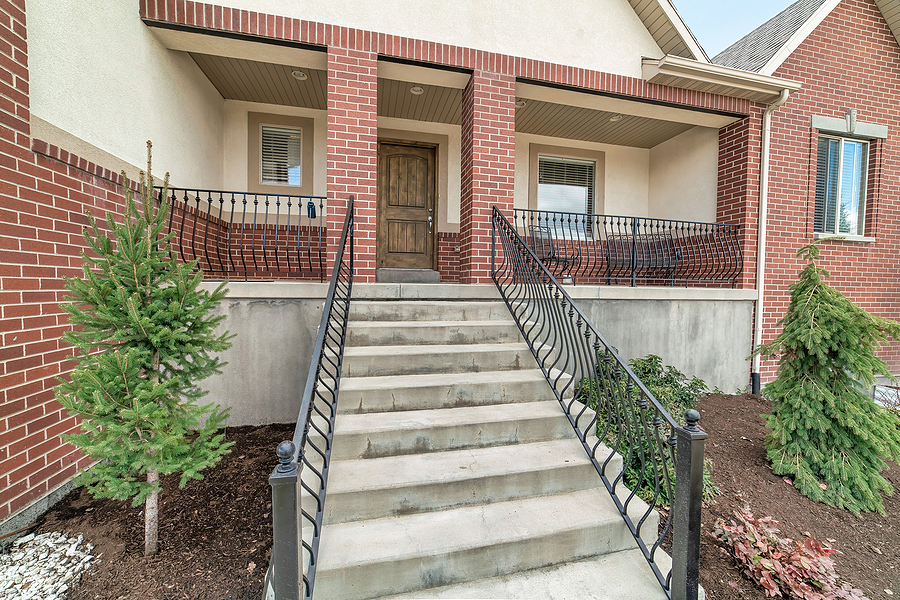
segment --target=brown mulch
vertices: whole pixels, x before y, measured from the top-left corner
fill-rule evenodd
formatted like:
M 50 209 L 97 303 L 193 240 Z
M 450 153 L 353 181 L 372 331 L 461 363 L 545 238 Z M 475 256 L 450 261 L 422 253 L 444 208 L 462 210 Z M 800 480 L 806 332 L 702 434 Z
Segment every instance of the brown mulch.
M 843 553 L 835 556 L 837 574 L 874 600 L 900 597 L 900 469 L 896 466 L 884 473 L 898 492 L 884 500 L 887 516 L 864 512 L 859 518 L 848 512 L 811 501 L 771 471 L 765 455 L 764 440 L 767 431 L 762 414 L 771 412 L 771 403 L 754 395 L 713 395 L 700 401 L 701 425 L 710 435 L 707 445 L 707 454 L 714 461 L 713 480 L 722 492 L 713 505 L 704 507 L 703 543 L 701 549 L 701 583 L 713 600 L 765 599 L 764 591 L 735 569 L 733 561 L 722 553 L 708 535 L 717 517 L 729 519 L 746 504 L 756 517 L 772 516 L 779 522 L 782 535 L 798 541 L 809 535 Z
M 227 428 L 226 439 L 236 443 L 217 467 L 206 472 L 203 480 L 190 482 L 180 491 L 177 477 L 165 477 L 160 502 L 159 554 L 151 558 L 143 557 L 143 523 L 142 506 L 132 508 L 130 502 L 94 499 L 82 488 L 76 489 L 48 514 L 36 532 L 54 531 L 84 534 L 85 540 L 95 545 L 94 554 L 102 553 L 100 564 L 91 568 L 68 596 L 68 600 L 194 600 L 258 600 L 262 597 L 263 583 L 272 543 L 270 507 L 271 493 L 267 478 L 276 464 L 275 449 L 280 442 L 293 436 L 293 425 L 272 425 L 263 427 Z
M 264 427 L 228 428 L 226 437 L 235 443 L 231 453 L 201 481 L 190 482 L 184 490 L 177 490 L 177 479 L 167 479 L 162 497 L 159 555 L 144 559 L 141 507 L 131 508 L 129 503 L 92 499 L 84 490 L 76 490 L 47 515 L 37 531 L 81 533 L 103 553 L 101 563 L 90 570 L 69 596 L 69 600 L 173 600 L 178 599 L 227 600 L 260 599 L 271 546 L 270 490 L 267 480 L 275 463 L 274 448 L 292 434 L 292 425 L 272 425 Z M 722 491 L 715 504 L 704 508 L 704 533 L 701 551 L 701 582 L 711 600 L 764 599 L 764 592 L 742 574 L 708 534 L 716 517 L 728 518 L 747 503 L 756 516 L 772 516 L 780 522 L 783 535 L 800 540 L 807 533 L 844 553 L 836 557 L 837 572 L 872 599 L 900 597 L 900 493 L 884 499 L 888 517 L 867 513 L 858 518 L 849 513 L 811 502 L 769 470 L 763 446 L 766 431 L 761 414 L 771 411 L 769 402 L 755 396 L 714 395 L 700 401 L 701 424 L 710 434 L 706 452 L 716 463 L 712 478 Z M 896 488 L 900 489 L 900 466 L 886 473 Z

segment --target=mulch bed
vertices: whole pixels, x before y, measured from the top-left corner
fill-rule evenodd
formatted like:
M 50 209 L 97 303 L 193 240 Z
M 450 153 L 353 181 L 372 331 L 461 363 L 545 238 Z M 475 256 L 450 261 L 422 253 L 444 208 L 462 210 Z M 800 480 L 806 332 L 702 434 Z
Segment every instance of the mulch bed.
M 884 500 L 887 516 L 865 512 L 858 518 L 851 513 L 811 501 L 771 471 L 765 455 L 764 440 L 767 431 L 762 414 L 771 412 L 771 403 L 754 395 L 712 395 L 700 401 L 701 425 L 710 435 L 707 445 L 707 454 L 714 462 L 713 480 L 723 492 L 713 505 L 704 507 L 703 544 L 701 550 L 701 583 L 714 600 L 765 599 L 763 591 L 734 568 L 734 562 L 723 554 L 709 535 L 716 518 L 730 519 L 735 511 L 747 504 L 756 517 L 772 516 L 779 522 L 782 535 L 798 541 L 809 535 L 843 553 L 835 556 L 837 573 L 872 599 L 900 598 L 900 467 L 895 466 L 884 474 L 898 492 Z
M 142 506 L 132 508 L 130 503 L 94 499 L 83 489 L 76 489 L 45 517 L 37 532 L 51 531 L 84 533 L 85 539 L 95 545 L 94 554 L 102 553 L 101 562 L 85 574 L 80 584 L 69 593 L 68 600 L 194 600 L 259 600 L 262 596 L 264 578 L 272 543 L 270 507 L 272 498 L 267 478 L 277 462 L 275 449 L 280 441 L 291 438 L 294 425 L 271 425 L 263 427 L 227 428 L 226 439 L 236 443 L 217 467 L 206 472 L 203 480 L 189 482 L 184 490 L 178 490 L 178 477 L 166 477 L 160 499 L 159 554 L 151 558 L 143 557 L 143 523 Z
M 292 425 L 274 425 L 263 427 L 228 428 L 227 438 L 236 443 L 229 455 L 201 481 L 190 482 L 184 490 L 177 490 L 177 478 L 167 478 L 162 498 L 159 555 L 144 559 L 142 507 L 131 508 L 129 503 L 93 499 L 81 489 L 73 492 L 43 520 L 37 532 L 52 531 L 81 533 L 103 553 L 101 564 L 91 569 L 69 596 L 70 600 L 166 600 L 173 599 L 238 600 L 262 598 L 262 585 L 271 547 L 270 489 L 267 480 L 275 464 L 274 449 L 281 440 L 291 438 Z M 729 518 L 746 503 L 757 516 L 771 515 L 780 522 L 783 535 L 799 540 L 807 533 L 843 552 L 836 559 L 838 573 L 872 599 L 893 598 L 883 590 L 890 589 L 900 598 L 900 494 L 884 499 L 888 517 L 868 513 L 858 518 L 849 513 L 812 502 L 771 472 L 765 457 L 763 443 L 766 431 L 761 414 L 770 411 L 770 403 L 753 395 L 714 395 L 700 401 L 701 425 L 711 434 L 706 451 L 715 463 L 713 478 L 722 491 L 715 504 L 704 508 L 701 582 L 712 600 L 765 599 L 764 592 L 742 574 L 708 534 L 716 517 Z M 900 488 L 900 466 L 886 473 L 894 486 Z

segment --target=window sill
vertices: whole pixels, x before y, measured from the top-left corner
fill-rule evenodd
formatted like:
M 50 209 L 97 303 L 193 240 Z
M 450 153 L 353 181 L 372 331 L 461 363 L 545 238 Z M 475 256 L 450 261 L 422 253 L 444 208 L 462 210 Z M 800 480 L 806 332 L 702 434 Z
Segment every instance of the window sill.
M 847 242 L 870 243 L 876 242 L 876 238 L 872 237 L 856 235 L 842 234 L 837 234 L 818 232 L 813 232 L 813 239 L 818 240 L 829 238 L 839 237 L 843 239 L 833 241 Z

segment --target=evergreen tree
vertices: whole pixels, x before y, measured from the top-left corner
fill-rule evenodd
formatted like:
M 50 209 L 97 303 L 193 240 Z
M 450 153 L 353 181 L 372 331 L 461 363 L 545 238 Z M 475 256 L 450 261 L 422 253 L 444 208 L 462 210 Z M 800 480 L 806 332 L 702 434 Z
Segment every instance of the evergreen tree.
M 81 432 L 66 439 L 98 462 L 78 477 L 94 496 L 145 503 L 145 556 L 157 551 L 159 476 L 180 472 L 182 488 L 191 479 L 202 479 L 201 471 L 216 464 L 231 445 L 218 430 L 228 413 L 211 404 L 200 406 L 194 402 L 206 393 L 197 386 L 197 382 L 219 371 L 223 363 L 211 354 L 230 348 L 229 333 L 215 334 L 214 330 L 224 317 L 211 314 L 226 292 L 224 283 L 211 293 L 198 288 L 203 276 L 194 263 L 179 264 L 170 250 L 170 235 L 164 234 L 168 210 L 166 202 L 155 208 L 148 141 L 148 170 L 140 176 L 141 211 L 136 205 L 124 171 L 125 211 L 122 224 L 106 213 L 107 235 L 89 212 L 84 238 L 92 254 L 83 253 L 83 275 L 66 280 L 68 304 L 62 305 L 75 329 L 64 334 L 62 339 L 77 348 L 76 365 L 70 380 L 58 384 L 55 395 L 64 408 L 81 418 Z
M 765 395 L 773 401 L 772 414 L 764 415 L 771 431 L 766 438 L 767 454 L 775 474 L 791 477 L 796 488 L 811 499 L 848 510 L 858 515 L 862 511 L 884 511 L 881 493 L 892 494 L 892 485 L 879 473 L 886 468 L 885 460 L 900 461 L 900 418 L 876 405 L 862 390 L 874 384 L 876 374 L 888 374 L 887 365 L 875 356 L 875 351 L 890 337 L 900 340 L 900 323 L 869 314 L 822 280 L 830 274 L 816 265 L 820 248 L 814 243 L 800 249 L 796 255 L 808 261 L 797 282 L 790 286 L 791 300 L 778 338 L 756 349 L 760 355 L 781 354 L 777 379 L 765 387 Z

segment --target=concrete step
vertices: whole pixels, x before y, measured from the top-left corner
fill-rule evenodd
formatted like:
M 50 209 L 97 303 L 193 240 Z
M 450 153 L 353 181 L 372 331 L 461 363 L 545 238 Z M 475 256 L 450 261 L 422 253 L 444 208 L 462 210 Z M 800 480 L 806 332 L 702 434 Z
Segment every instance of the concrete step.
M 535 367 L 535 362 L 527 345 L 523 343 L 411 345 L 347 347 L 344 352 L 342 374 L 346 377 L 362 377 L 432 373 L 463 373 L 516 370 Z
M 574 432 L 556 400 L 535 402 L 366 414 L 345 414 L 337 420 L 331 460 L 346 460 L 365 459 L 421 453 L 542 441 L 574 436 Z
M 327 523 L 358 521 L 375 518 L 445 510 L 467 505 L 484 504 L 540 495 L 561 493 L 598 486 L 599 478 L 584 450 L 571 438 L 542 442 L 348 461 L 332 461 L 330 469 L 325 518 Z
M 511 321 L 430 321 L 353 321 L 349 322 L 348 344 L 352 346 L 373 346 L 423 344 L 462 344 L 516 342 L 521 341 L 520 333 L 517 326 Z
M 492 598 L 532 600 L 665 600 L 667 596 L 638 548 L 630 550 L 624 550 L 578 561 L 496 577 L 436 588 L 386 597 L 381 600 L 444 599 L 483 599 Z M 667 572 L 670 567 L 670 558 L 661 551 L 657 551 L 657 560 L 662 571 Z
M 568 493 L 458 508 L 436 512 L 329 525 L 325 530 L 321 541 L 315 588 L 316 598 L 341 599 L 362 599 L 409 592 L 551 566 L 636 547 L 635 543 L 605 490 L 595 488 Z
M 350 321 L 414 321 L 418 320 L 431 321 L 500 321 L 513 322 L 504 301 L 432 301 L 428 302 L 404 300 L 388 301 L 352 300 L 350 307 Z
M 511 371 L 466 373 L 437 373 L 396 376 L 354 377 L 342 377 L 340 387 L 338 409 L 339 414 L 433 409 L 530 402 L 552 397 L 549 386 L 541 371 L 535 368 Z

